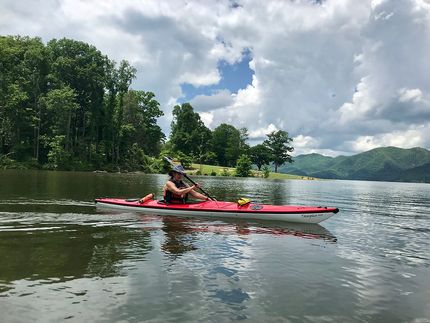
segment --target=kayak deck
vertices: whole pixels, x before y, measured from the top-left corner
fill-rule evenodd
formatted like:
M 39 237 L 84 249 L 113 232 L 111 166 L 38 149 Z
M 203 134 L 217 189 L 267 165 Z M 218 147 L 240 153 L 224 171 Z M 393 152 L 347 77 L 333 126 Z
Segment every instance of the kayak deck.
M 336 214 L 339 210 L 333 207 L 309 206 L 297 206 L 287 205 L 281 206 L 251 203 L 241 206 L 234 202 L 212 201 L 206 201 L 194 203 L 180 204 L 165 204 L 155 200 L 150 200 L 141 204 L 137 201 L 130 201 L 125 199 L 107 198 L 101 198 L 95 200 L 97 207 L 103 207 L 130 210 L 150 214 L 189 216 L 202 216 L 251 219 L 272 220 L 305 223 L 318 223 Z

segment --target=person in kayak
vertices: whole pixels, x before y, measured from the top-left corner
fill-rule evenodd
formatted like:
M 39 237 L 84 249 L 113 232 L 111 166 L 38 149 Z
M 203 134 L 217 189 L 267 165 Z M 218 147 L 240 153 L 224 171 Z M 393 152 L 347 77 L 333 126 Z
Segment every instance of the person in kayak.
M 190 186 L 182 180 L 185 173 L 183 167 L 177 164 L 169 173 L 170 179 L 166 183 L 163 189 L 164 203 L 186 203 L 190 194 L 194 198 L 201 200 L 208 200 L 210 198 L 194 190 L 200 187 L 198 183 L 194 185 Z

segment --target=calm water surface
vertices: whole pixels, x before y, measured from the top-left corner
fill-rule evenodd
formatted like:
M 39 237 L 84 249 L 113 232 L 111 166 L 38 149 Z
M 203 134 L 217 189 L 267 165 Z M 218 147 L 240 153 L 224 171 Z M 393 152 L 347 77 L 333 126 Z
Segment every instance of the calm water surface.
M 337 206 L 342 211 L 320 225 L 299 225 L 271 222 L 178 218 L 97 210 L 92 202 L 97 196 L 136 197 L 151 192 L 161 193 L 161 188 L 167 177 L 159 175 L 23 171 L 0 171 L 0 322 L 57 322 L 65 319 L 72 322 L 92 321 L 97 322 L 177 322 L 181 321 L 218 322 L 241 320 L 252 322 L 430 322 L 430 185 L 398 183 L 347 181 L 273 181 L 269 180 L 201 177 L 197 179 L 205 189 L 221 200 L 233 200 L 243 196 L 262 203 Z

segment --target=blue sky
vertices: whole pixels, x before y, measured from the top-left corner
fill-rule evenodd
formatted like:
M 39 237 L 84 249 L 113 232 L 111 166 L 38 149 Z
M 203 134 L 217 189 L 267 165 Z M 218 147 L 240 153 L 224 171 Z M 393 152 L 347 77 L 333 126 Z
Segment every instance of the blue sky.
M 137 68 L 137 76 L 132 86 L 136 89 L 154 92 L 165 115 L 158 121 L 164 132 L 169 135 L 173 106 L 189 101 L 208 127 L 213 129 L 223 122 L 248 129 L 251 144 L 260 143 L 271 130 L 286 130 L 294 139 L 295 154 L 315 152 L 333 156 L 344 154 L 348 155 L 383 146 L 430 148 L 430 25 L 430 0 L 327 0 L 323 1 L 307 0 L 286 1 L 276 0 L 228 0 L 210 1 L 184 0 L 155 1 L 113 0 L 95 1 L 73 0 L 39 1 L 25 0 L 1 0 L 0 5 L 0 35 L 16 34 L 40 37 L 46 42 L 53 38 L 67 37 L 89 43 L 117 62 L 124 58 Z
M 237 93 L 240 89 L 244 89 L 252 83 L 252 77 L 254 73 L 252 69 L 250 69 L 249 64 L 252 58 L 249 50 L 244 51 L 240 61 L 231 64 L 224 60 L 219 61 L 217 68 L 221 77 L 219 83 L 205 86 L 200 86 L 196 87 L 191 84 L 185 83 L 181 84 L 181 88 L 184 96 L 178 99 L 179 103 L 189 102 L 197 96 L 202 95 L 208 96 L 221 90 L 226 89 L 233 93 Z

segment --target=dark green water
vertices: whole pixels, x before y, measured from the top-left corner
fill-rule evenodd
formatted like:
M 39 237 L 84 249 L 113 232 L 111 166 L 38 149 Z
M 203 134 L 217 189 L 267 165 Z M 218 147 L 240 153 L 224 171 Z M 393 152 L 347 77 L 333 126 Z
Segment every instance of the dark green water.
M 96 210 L 93 201 L 97 196 L 135 197 L 151 192 L 159 194 L 167 177 L 159 175 L 75 173 L 27 171 L 0 171 L 0 322 L 57 322 L 65 319 L 70 322 L 225 322 L 239 320 L 254 322 L 430 322 L 430 184 L 420 184 L 347 181 L 271 181 L 256 179 L 214 178 L 206 177 L 196 178 L 207 190 L 221 200 L 233 200 L 243 196 L 262 203 L 337 206 L 342 211 L 320 225 L 298 225 L 264 222 L 217 221 L 210 219 L 188 219 Z

